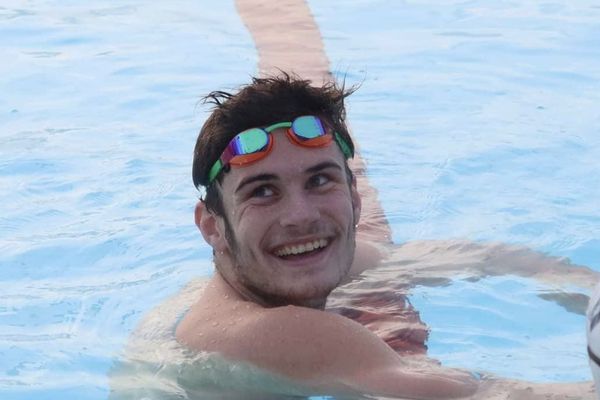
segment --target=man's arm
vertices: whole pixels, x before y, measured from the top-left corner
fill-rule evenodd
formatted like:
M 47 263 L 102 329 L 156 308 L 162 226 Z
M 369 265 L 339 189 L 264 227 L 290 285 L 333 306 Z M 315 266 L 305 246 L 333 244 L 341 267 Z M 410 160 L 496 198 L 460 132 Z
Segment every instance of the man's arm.
M 452 279 L 481 279 L 489 276 L 514 275 L 533 279 L 548 285 L 548 290 L 538 296 L 545 300 L 554 302 L 571 312 L 583 315 L 588 304 L 589 296 L 577 290 L 573 291 L 573 286 L 590 290 L 600 279 L 600 273 L 587 267 L 571 264 L 568 259 L 549 256 L 523 246 L 511 245 L 495 242 L 482 243 L 465 240 L 422 240 L 408 242 L 401 245 L 389 245 L 380 253 L 382 260 L 378 266 L 378 271 L 386 271 L 388 279 L 397 285 L 407 287 L 418 285 L 429 286 L 446 285 Z M 362 280 L 370 274 L 365 268 Z
M 209 332 L 201 337 L 179 332 L 178 337 L 187 337 L 185 344 L 198 350 L 217 352 L 228 359 L 246 362 L 268 371 L 296 380 L 321 392 L 326 391 L 331 394 L 358 393 L 375 395 L 421 399 L 461 398 L 473 394 L 477 388 L 476 380 L 467 372 L 443 368 L 434 363 L 417 364 L 399 356 L 381 340 L 361 325 L 344 317 L 330 313 L 299 307 L 290 306 L 270 309 L 253 310 L 233 317 L 238 323 L 228 328 L 226 336 L 215 330 L 216 341 L 204 340 L 214 336 Z
M 465 240 L 423 240 L 404 243 L 406 244 L 389 246 L 388 256 L 380 265 L 385 268 L 392 268 L 412 283 L 417 284 L 430 278 L 452 278 L 456 277 L 473 278 L 483 278 L 488 276 L 513 275 L 534 279 L 552 286 L 564 287 L 570 285 L 591 289 L 600 279 L 600 273 L 587 267 L 571 264 L 568 259 L 549 256 L 526 247 L 495 242 L 482 243 Z

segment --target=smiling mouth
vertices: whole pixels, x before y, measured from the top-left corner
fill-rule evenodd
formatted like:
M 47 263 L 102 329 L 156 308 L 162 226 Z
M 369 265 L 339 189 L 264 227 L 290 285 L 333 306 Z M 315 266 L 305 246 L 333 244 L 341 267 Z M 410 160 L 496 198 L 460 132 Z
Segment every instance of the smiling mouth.
M 300 256 L 312 254 L 321 251 L 329 245 L 329 241 L 326 239 L 317 239 L 319 240 L 310 241 L 305 243 L 294 245 L 285 246 L 278 250 L 274 252 L 275 255 L 282 258 L 286 258 L 294 256 Z

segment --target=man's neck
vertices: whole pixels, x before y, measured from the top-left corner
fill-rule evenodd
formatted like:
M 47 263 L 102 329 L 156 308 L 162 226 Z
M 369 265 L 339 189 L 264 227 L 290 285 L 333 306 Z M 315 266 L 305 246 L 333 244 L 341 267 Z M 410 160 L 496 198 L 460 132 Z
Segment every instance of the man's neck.
M 237 298 L 242 301 L 246 301 L 254 303 L 263 308 L 269 308 L 293 305 L 315 309 L 324 310 L 327 298 L 309 299 L 297 301 L 291 301 L 289 299 L 262 293 L 257 290 L 253 291 L 233 279 L 229 280 L 217 270 L 213 278 L 213 282 L 217 285 L 222 293 L 230 298 Z

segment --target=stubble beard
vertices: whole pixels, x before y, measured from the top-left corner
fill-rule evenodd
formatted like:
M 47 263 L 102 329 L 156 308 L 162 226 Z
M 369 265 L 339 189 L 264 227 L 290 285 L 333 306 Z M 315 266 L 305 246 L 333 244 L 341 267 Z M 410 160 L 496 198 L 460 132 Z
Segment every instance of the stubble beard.
M 328 296 L 344 279 L 351 267 L 354 257 L 354 253 L 356 246 L 356 225 L 352 223 L 349 230 L 347 239 L 351 247 L 351 256 L 345 271 L 339 277 L 338 282 L 329 289 L 320 294 L 315 293 L 312 297 L 302 297 L 298 296 L 277 294 L 267 290 L 248 279 L 244 279 L 243 269 L 246 268 L 241 260 L 240 247 L 231 223 L 226 215 L 223 216 L 225 231 L 225 238 L 229 247 L 232 259 L 232 267 L 236 276 L 230 278 L 235 281 L 240 282 L 242 286 L 248 288 L 250 293 L 243 293 L 251 299 L 260 304 L 271 307 L 294 305 L 317 309 L 324 309 L 326 302 Z M 225 280 L 232 286 L 240 290 L 239 286 L 225 276 Z M 356 221 L 354 208 L 352 208 L 352 221 Z

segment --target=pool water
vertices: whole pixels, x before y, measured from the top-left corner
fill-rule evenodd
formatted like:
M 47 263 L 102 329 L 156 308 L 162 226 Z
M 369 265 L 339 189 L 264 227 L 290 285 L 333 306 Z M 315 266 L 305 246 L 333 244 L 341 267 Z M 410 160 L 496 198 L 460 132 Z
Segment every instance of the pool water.
M 377 188 L 396 243 L 419 239 L 468 238 L 472 240 L 522 244 L 549 255 L 568 258 L 574 263 L 600 270 L 600 114 L 596 106 L 600 100 L 600 6 L 590 1 L 485 2 L 481 1 L 408 2 L 362 1 L 349 8 L 333 2 L 310 2 L 324 39 L 327 52 L 340 77 L 365 82 L 350 102 L 350 121 L 368 167 L 370 182 Z M 497 372 L 503 376 L 540 381 L 562 381 L 590 379 L 585 352 L 584 318 L 532 296 L 545 290 L 533 281 L 500 278 L 473 284 L 457 281 L 445 289 L 419 287 L 410 298 L 432 330 L 428 353 L 448 364 Z M 487 309 L 499 310 L 504 315 L 490 327 L 490 317 L 498 315 L 474 311 L 473 304 L 485 304 Z
M 210 250 L 194 227 L 192 215 L 197 195 L 190 176 L 192 150 L 197 132 L 207 114 L 199 99 L 211 90 L 236 88 L 256 72 L 257 54 L 232 2 L 178 0 L 163 4 L 138 1 L 107 1 L 90 6 L 74 2 L 36 0 L 25 3 L 7 0 L 0 7 L 0 33 L 4 63 L 0 64 L 0 299 L 0 398 L 5 399 L 105 399 L 109 391 L 107 373 L 140 317 L 195 277 L 211 275 Z M 335 76 L 363 86 L 349 99 L 349 121 L 393 232 L 393 242 L 452 238 L 520 244 L 600 271 L 600 116 L 597 105 L 600 99 L 600 7 L 592 1 L 471 2 L 458 1 L 428 2 L 356 1 L 351 3 L 336 1 L 308 1 L 320 28 Z M 585 352 L 585 318 L 538 298 L 545 285 L 526 279 L 503 276 L 473 282 L 456 279 L 447 287 L 416 287 L 410 299 L 432 329 L 428 353 L 449 365 L 491 371 L 503 376 L 543 382 L 591 379 Z

